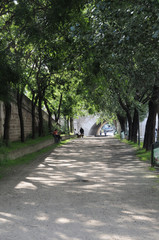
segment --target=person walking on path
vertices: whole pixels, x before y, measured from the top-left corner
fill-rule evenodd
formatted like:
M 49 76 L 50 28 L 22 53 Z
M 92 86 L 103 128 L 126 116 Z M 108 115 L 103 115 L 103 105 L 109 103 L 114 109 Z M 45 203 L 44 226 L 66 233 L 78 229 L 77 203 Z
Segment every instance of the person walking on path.
M 107 130 L 105 128 L 104 131 L 105 137 L 107 134 Z
M 80 133 L 83 139 L 84 134 L 84 130 L 81 126 L 80 131 Z

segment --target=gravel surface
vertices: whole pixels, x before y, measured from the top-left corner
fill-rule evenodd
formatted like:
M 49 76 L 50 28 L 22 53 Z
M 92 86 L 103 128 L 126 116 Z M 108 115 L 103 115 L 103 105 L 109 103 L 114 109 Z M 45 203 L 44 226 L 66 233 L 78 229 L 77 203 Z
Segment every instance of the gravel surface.
M 110 136 L 108 137 L 93 137 L 73 140 L 61 147 L 57 148 L 50 153 L 34 161 L 30 165 L 20 166 L 13 169 L 8 176 L 0 180 L 0 240 L 159 240 L 159 181 L 155 173 L 149 171 L 149 164 L 139 161 L 135 156 L 134 150 L 129 146 Z

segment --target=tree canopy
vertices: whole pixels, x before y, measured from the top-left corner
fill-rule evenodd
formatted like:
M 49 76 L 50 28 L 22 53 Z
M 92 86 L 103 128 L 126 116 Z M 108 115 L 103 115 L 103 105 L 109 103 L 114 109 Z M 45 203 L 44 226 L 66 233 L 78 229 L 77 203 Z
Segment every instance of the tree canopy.
M 35 1 L 27 0 L 2 0 L 0 4 L 0 80 L 0 86 L 3 91 L 0 91 L 0 99 L 5 102 L 11 99 L 11 89 L 15 89 L 21 97 L 24 93 L 29 96 L 33 104 L 33 114 L 36 104 L 39 108 L 39 135 L 43 134 L 43 126 L 41 109 L 45 106 L 50 116 L 53 114 L 57 123 L 61 115 L 68 118 L 73 118 L 87 109 L 89 113 L 99 112 L 104 117 L 118 119 L 121 125 L 123 131 L 125 131 L 125 121 L 128 121 L 129 135 L 129 140 L 137 141 L 137 132 L 139 132 L 139 121 L 147 112 L 149 113 L 144 142 L 144 147 L 148 150 L 154 140 L 155 126 L 155 118 L 159 101 L 159 54 L 158 50 L 159 38 L 159 1 L 155 0 L 129 1 L 75 0 L 68 1 L 64 0 L 39 0 Z M 21 98 L 17 97 L 19 103 Z

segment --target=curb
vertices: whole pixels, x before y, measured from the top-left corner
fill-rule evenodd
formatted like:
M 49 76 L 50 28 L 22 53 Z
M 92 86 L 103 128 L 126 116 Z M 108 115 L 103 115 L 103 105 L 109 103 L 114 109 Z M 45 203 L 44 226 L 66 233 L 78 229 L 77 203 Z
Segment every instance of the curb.
M 52 139 L 46 140 L 43 142 L 39 143 L 29 146 L 22 148 L 18 149 L 20 150 L 15 150 L 11 152 L 3 154 L 0 154 L 0 161 L 10 160 L 14 160 L 20 157 L 24 157 L 23 156 L 31 153 L 36 152 L 44 148 L 52 145 L 55 144 L 55 141 L 53 137 Z M 74 137 L 74 135 L 69 135 L 71 136 L 64 136 L 63 135 L 62 140 L 66 140 Z

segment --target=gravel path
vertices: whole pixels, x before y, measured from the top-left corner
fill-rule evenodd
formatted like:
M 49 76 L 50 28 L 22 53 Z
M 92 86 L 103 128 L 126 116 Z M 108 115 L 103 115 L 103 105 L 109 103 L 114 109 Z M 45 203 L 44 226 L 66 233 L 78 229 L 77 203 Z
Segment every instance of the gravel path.
M 97 138 L 93 138 L 76 139 L 56 149 L 52 152 L 28 165 L 24 166 L 16 167 L 8 177 L 0 180 L 0 240 L 159 240 L 159 181 L 154 173 L 149 171 L 149 165 L 139 161 L 135 156 L 132 148 L 120 142 L 112 137 L 105 137 Z

